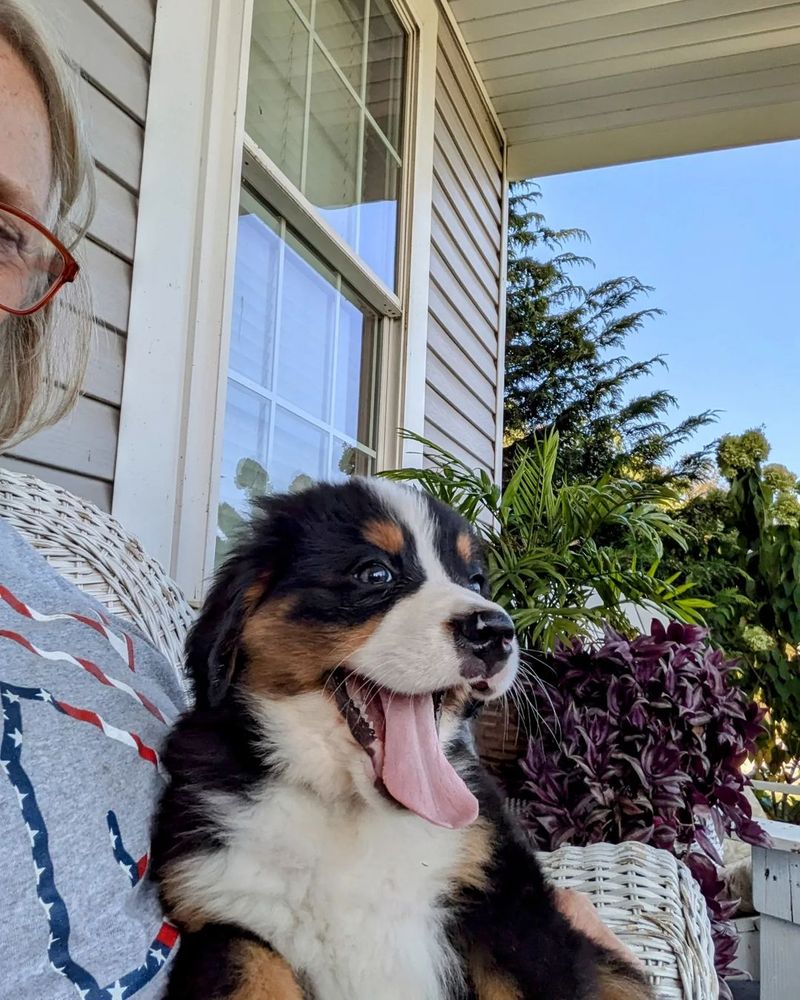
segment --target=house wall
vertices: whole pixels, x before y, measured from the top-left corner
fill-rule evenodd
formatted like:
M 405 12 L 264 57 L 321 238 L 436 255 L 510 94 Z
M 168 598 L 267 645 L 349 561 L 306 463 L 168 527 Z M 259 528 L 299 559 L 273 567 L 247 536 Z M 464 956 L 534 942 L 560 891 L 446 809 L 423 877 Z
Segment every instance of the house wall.
M 86 265 L 94 286 L 98 331 L 82 399 L 72 416 L 0 459 L 2 464 L 60 484 L 121 517 L 190 589 L 205 577 L 197 571 L 180 573 L 176 523 L 196 541 L 205 529 L 186 520 L 187 498 L 195 497 L 169 456 L 192 453 L 203 480 L 216 481 L 212 460 L 182 439 L 187 424 L 192 435 L 207 431 L 177 397 L 170 413 L 149 366 L 155 351 L 162 360 L 163 380 L 187 385 L 188 329 L 206 345 L 208 358 L 191 362 L 196 375 L 216 381 L 221 352 L 218 311 L 198 302 L 190 249 L 200 243 L 197 231 L 214 213 L 197 210 L 196 188 L 215 194 L 214 261 L 197 264 L 198 274 L 208 268 L 218 275 L 229 255 L 226 242 L 216 236 L 228 219 L 219 193 L 239 171 L 230 154 L 230 135 L 220 126 L 210 161 L 217 172 L 212 182 L 181 180 L 186 197 L 171 190 L 175 178 L 159 173 L 158 162 L 177 162 L 164 154 L 164 138 L 175 131 L 176 102 L 187 107 L 181 125 L 191 118 L 191 140 L 181 147 L 185 159 L 202 161 L 208 142 L 205 105 L 189 106 L 210 72 L 227 85 L 215 88 L 210 114 L 231 130 L 227 108 L 235 98 L 242 45 L 241 22 L 246 22 L 247 0 L 235 3 L 239 19 L 226 15 L 224 37 L 204 23 L 187 34 L 193 65 L 182 68 L 180 86 L 155 102 L 147 123 L 152 162 L 142 175 L 156 0 L 38 0 L 80 75 L 89 136 L 98 168 L 98 211 L 86 245 Z M 446 14 L 431 0 L 419 0 L 425 71 L 420 80 L 417 141 L 417 221 L 431 211 L 431 227 L 415 225 L 423 240 L 410 256 L 423 266 L 415 270 L 409 312 L 420 302 L 414 353 L 420 359 L 405 385 L 414 395 L 401 420 L 391 414 L 391 426 L 413 426 L 469 463 L 496 473 L 497 400 L 502 368 L 502 311 L 504 147 L 501 135 Z M 147 400 L 161 399 L 157 450 L 130 404 L 134 387 L 140 401 L 142 379 L 128 379 L 122 437 L 119 430 L 126 353 L 129 377 L 138 356 L 148 378 Z M 178 29 L 190 0 L 160 9 L 159 24 Z M 130 485 L 144 482 L 168 525 L 159 535 L 150 507 Z M 165 87 L 172 71 L 157 55 L 153 87 Z M 144 463 L 132 461 L 133 443 L 145 437 L 150 457 Z M 149 208 L 139 221 L 140 187 L 143 206 L 159 199 L 162 208 L 155 217 Z M 207 420 L 209 391 L 205 384 L 196 391 Z M 170 296 L 180 298 L 180 308 L 169 314 Z M 126 351 L 129 325 L 137 344 Z M 141 252 L 133 279 L 136 236 Z M 165 252 L 165 233 L 170 233 L 171 250 Z M 226 52 L 225 74 L 217 69 Z M 209 507 L 201 497 L 197 509 Z
M 64 54 L 80 71 L 80 88 L 89 140 L 97 167 L 97 210 L 82 257 L 92 280 L 97 327 L 84 394 L 73 414 L 56 426 L 23 443 L 10 455 L 0 459 L 4 467 L 27 472 L 60 484 L 107 510 L 111 508 L 131 291 L 140 180 L 156 0 L 39 0 L 44 17 L 63 43 Z
M 503 140 L 492 119 L 461 47 L 446 16 L 441 16 L 439 26 L 434 137 L 431 273 L 429 296 L 429 332 L 426 378 L 425 435 L 473 467 L 496 471 L 498 386 L 502 367 L 502 293 L 504 289 L 503 217 L 504 157 Z

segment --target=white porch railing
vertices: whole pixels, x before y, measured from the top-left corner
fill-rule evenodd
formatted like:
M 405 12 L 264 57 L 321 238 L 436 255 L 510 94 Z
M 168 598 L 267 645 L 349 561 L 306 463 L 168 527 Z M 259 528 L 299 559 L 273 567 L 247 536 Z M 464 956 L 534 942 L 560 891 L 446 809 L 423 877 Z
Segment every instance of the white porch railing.
M 761 985 L 761 1000 L 796 1000 L 800 992 L 800 826 L 759 819 L 760 824 L 772 838 L 772 848 L 752 847 L 753 898 L 755 909 L 760 913 Z M 772 783 L 754 782 L 755 786 Z M 796 786 L 788 786 L 796 791 Z

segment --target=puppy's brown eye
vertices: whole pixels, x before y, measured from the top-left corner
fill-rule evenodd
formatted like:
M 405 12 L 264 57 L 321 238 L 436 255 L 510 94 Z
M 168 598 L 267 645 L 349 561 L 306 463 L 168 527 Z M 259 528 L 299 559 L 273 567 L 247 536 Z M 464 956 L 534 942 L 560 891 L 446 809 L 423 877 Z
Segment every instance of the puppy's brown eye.
M 371 563 L 363 567 L 355 573 L 356 579 L 365 584 L 375 586 L 387 586 L 392 583 L 394 579 L 394 575 L 390 569 L 383 564 L 377 563 Z
M 475 574 L 471 576 L 467 585 L 469 589 L 473 590 L 479 593 L 481 592 L 485 584 L 485 577 L 481 574 Z

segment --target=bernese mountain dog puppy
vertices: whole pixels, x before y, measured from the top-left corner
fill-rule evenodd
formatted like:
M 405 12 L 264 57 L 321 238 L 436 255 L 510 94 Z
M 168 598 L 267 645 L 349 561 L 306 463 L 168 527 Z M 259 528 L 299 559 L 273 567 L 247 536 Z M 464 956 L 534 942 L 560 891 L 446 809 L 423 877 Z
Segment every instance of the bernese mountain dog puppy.
M 156 817 L 151 867 L 166 912 L 183 935 L 167 987 L 170 1000 L 653 1000 L 643 975 L 575 931 L 560 914 L 526 838 L 504 814 L 501 796 L 477 761 L 467 718 L 473 705 L 503 696 L 515 681 L 519 653 L 510 617 L 489 599 L 477 536 L 455 512 L 416 490 L 382 480 L 353 480 L 263 500 L 246 536 L 221 569 L 188 641 L 187 660 L 196 702 L 170 733 L 163 760 L 171 779 Z

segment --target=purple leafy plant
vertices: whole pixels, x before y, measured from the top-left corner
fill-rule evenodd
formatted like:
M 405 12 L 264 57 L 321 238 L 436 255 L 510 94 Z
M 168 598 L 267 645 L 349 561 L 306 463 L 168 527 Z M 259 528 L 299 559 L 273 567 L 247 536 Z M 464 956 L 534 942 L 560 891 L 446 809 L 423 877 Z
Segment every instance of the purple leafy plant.
M 527 804 L 523 818 L 540 849 L 553 850 L 565 843 L 580 845 L 635 840 L 668 850 L 686 862 L 697 879 L 709 909 L 722 996 L 729 995 L 721 979 L 732 970 L 736 942 L 729 922 L 737 903 L 725 898 L 717 867 L 722 861 L 708 828 L 714 829 L 718 840 L 733 832 L 751 844 L 768 844 L 767 836 L 753 819 L 744 791 L 748 781 L 739 770 L 761 731 L 763 712 L 727 679 L 735 665 L 707 643 L 707 630 L 674 622 L 666 629 L 654 620 L 650 635 L 629 639 L 607 627 L 602 644 L 591 645 L 576 639 L 540 661 L 536 702 L 542 724 L 521 763 L 525 778 L 521 793 Z

